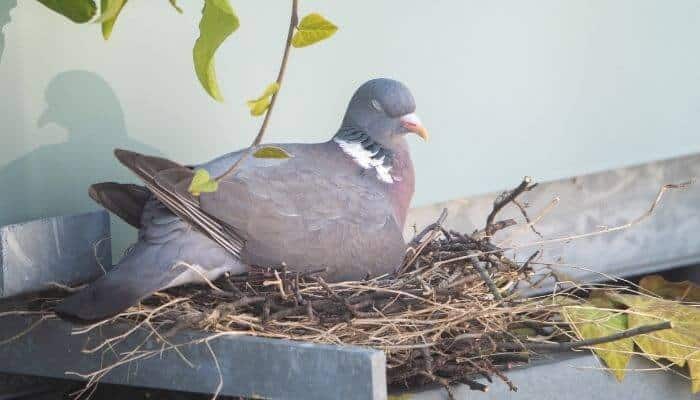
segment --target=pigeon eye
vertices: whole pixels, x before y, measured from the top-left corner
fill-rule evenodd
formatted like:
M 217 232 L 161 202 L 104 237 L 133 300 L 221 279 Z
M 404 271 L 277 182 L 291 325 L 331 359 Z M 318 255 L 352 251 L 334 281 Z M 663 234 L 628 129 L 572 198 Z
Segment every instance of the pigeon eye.
M 384 111 L 381 105 L 378 100 L 374 99 L 372 99 L 371 102 L 371 106 L 376 110 L 380 112 L 384 112 Z

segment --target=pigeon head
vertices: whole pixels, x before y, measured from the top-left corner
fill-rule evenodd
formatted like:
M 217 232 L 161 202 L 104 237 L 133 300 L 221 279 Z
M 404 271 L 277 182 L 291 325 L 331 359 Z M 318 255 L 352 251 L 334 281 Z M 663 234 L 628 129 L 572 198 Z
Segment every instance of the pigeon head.
M 415 133 L 426 141 L 429 135 L 415 114 L 415 101 L 409 89 L 403 84 L 395 80 L 381 78 L 371 80 L 360 86 L 351 99 L 340 130 L 336 137 L 353 132 L 361 132 L 368 136 L 373 142 L 388 150 L 400 145 L 407 133 Z
M 355 92 L 349 104 L 340 129 L 332 140 L 363 169 L 375 169 L 379 180 L 390 184 L 403 179 L 400 175 L 402 171 L 407 177 L 412 175 L 412 167 L 408 158 L 405 137 L 408 133 L 415 133 L 426 141 L 429 135 L 415 114 L 415 102 L 408 88 L 399 81 L 381 78 L 368 81 Z M 397 166 L 398 176 L 391 170 Z M 396 163 L 402 157 L 403 161 Z

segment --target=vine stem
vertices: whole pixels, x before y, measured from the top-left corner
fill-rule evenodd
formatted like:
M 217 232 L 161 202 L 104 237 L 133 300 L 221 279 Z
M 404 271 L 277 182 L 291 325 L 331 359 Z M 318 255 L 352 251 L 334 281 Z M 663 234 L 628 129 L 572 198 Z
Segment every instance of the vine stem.
M 276 81 L 280 88 L 282 83 L 288 60 L 294 31 L 298 23 L 298 0 L 292 0 L 292 8 L 285 49 Z M 271 116 L 279 91 L 279 90 L 272 96 L 271 101 L 259 131 L 255 139 L 252 144 L 252 146 L 259 145 L 261 141 L 269 122 L 270 114 Z
M 273 95 L 261 126 L 256 136 L 248 150 L 226 171 L 221 175 L 216 178 L 217 183 L 236 170 L 242 161 L 250 155 L 254 147 L 260 144 L 269 122 L 270 116 L 273 110 L 280 88 L 274 95 Z M 298 23 L 298 0 L 292 0 L 292 9 L 285 47 L 276 82 L 281 87 L 289 57 L 294 30 Z

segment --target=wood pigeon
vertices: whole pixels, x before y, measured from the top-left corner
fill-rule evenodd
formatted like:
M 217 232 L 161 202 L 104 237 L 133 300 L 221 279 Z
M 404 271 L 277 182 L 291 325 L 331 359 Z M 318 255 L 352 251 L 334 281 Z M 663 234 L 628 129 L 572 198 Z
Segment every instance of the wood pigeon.
M 138 241 L 111 271 L 80 291 L 64 299 L 55 309 L 57 315 L 70 320 L 95 321 L 114 316 L 158 290 L 189 283 L 215 279 L 224 273 L 244 273 L 249 266 L 278 266 L 284 264 L 299 271 L 327 268 L 329 280 L 361 279 L 369 273 L 374 276 L 391 271 L 402 263 L 406 248 L 402 234 L 407 211 L 414 191 L 414 171 L 406 138 L 407 133 L 416 133 L 426 141 L 429 135 L 416 115 L 414 98 L 405 84 L 389 79 L 374 79 L 363 84 L 354 94 L 337 133 L 327 142 L 311 144 L 271 144 L 287 153 L 287 158 L 261 158 L 246 155 L 246 150 L 237 151 L 192 168 L 164 159 L 122 150 L 115 150 L 116 158 L 145 181 L 145 187 L 114 183 L 95 184 L 90 189 L 89 196 L 139 230 Z M 222 175 L 242 157 L 242 162 L 219 182 L 217 191 L 194 196 L 188 189 L 197 169 L 205 169 L 213 178 Z

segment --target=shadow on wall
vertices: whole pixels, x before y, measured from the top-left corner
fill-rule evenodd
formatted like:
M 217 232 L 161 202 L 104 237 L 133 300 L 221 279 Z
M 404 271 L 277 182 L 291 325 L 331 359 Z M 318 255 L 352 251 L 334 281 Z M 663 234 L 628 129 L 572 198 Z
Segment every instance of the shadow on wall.
M 3 29 L 11 20 L 10 12 L 17 4 L 16 0 L 4 0 L 0 2 L 0 61 L 2 58 L 5 46 L 5 37 L 3 31 Z
M 64 143 L 44 145 L 0 168 L 0 226 L 44 217 L 84 212 L 100 208 L 86 195 L 90 184 L 103 181 L 135 181 L 134 176 L 113 157 L 113 148 L 124 148 L 148 154 L 160 154 L 158 150 L 130 138 L 126 131 L 124 117 L 120 103 L 112 89 L 102 78 L 94 73 L 85 71 L 70 71 L 61 73 L 52 79 L 45 92 L 46 108 L 36 122 L 40 128 L 52 123 L 67 129 L 68 139 Z M 114 218 L 112 223 L 115 257 L 132 241 L 134 233 L 129 226 Z

